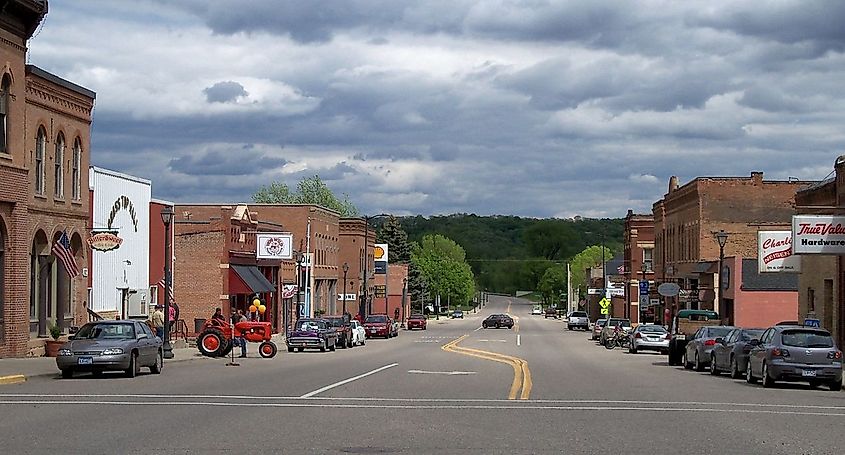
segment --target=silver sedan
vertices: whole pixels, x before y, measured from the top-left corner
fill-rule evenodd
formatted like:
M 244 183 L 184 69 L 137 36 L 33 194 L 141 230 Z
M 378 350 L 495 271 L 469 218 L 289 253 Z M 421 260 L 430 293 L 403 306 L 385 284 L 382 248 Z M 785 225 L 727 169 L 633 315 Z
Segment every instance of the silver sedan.
M 127 320 L 101 321 L 86 324 L 61 347 L 56 358 L 57 366 L 61 371 L 63 378 L 71 378 L 75 372 L 91 372 L 97 376 L 107 370 L 124 371 L 127 377 L 135 377 L 139 372 L 141 367 L 148 367 L 153 374 L 160 374 L 163 364 L 162 360 L 163 356 L 162 341 L 159 337 L 155 336 L 145 323 Z
M 659 325 L 640 325 L 633 330 L 630 334 L 629 352 L 635 354 L 640 350 L 651 350 L 663 353 L 668 352 L 670 336 L 667 330 L 663 327 Z

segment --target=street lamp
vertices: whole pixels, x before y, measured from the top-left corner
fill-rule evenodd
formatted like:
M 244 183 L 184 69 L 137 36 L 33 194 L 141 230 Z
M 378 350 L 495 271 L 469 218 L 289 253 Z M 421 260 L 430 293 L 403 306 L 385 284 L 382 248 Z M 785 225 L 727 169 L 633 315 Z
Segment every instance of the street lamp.
M 170 359 L 174 357 L 170 340 L 170 331 L 171 327 L 170 314 L 170 298 L 172 286 L 172 248 L 170 232 L 171 223 L 173 223 L 174 211 L 172 206 L 166 205 L 161 210 L 160 215 L 165 228 L 165 255 L 164 259 L 165 291 L 164 297 L 165 303 L 164 307 L 165 321 L 165 325 L 163 345 L 163 358 Z
M 724 290 L 722 284 L 723 280 L 724 262 L 724 249 L 729 235 L 724 230 L 720 230 L 715 236 L 720 247 L 719 262 L 719 281 L 718 285 L 719 293 L 719 310 L 720 312 L 724 311 L 724 301 L 723 292 Z M 729 314 L 730 322 L 734 321 L 732 315 Z
M 347 287 L 346 289 L 347 281 L 347 277 L 349 266 L 345 261 L 342 267 L 343 273 L 343 312 L 344 316 L 347 312 L 346 305 Z

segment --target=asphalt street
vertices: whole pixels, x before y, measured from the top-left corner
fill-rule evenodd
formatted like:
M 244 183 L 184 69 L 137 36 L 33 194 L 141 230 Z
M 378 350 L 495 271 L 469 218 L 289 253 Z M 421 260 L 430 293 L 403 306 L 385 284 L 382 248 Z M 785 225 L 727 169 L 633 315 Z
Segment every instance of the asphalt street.
M 531 304 L 518 299 L 491 296 L 489 304 L 479 314 L 468 313 L 465 320 L 430 320 L 428 331 L 401 331 L 399 338 L 367 340 L 366 346 L 332 352 L 281 353 L 274 359 L 247 358 L 235 367 L 220 359 L 203 359 L 166 365 L 162 375 L 143 374 L 133 380 L 107 374 L 102 378 L 81 375 L 71 380 L 39 376 L 23 384 L 0 386 L 0 438 L 4 453 L 474 453 L 638 453 L 845 454 L 845 394 L 801 385 L 780 385 L 774 389 L 668 366 L 665 356 L 647 353 L 633 355 L 618 349 L 609 351 L 588 340 L 588 332 L 568 331 L 563 321 L 530 315 Z M 480 329 L 482 318 L 494 312 L 509 312 L 518 324 L 512 329 Z

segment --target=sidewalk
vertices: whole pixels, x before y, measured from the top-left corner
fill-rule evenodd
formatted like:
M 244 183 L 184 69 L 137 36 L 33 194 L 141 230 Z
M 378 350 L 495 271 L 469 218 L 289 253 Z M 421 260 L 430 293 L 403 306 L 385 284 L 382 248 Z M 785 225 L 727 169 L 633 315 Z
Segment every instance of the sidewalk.
M 60 371 L 57 367 L 55 357 L 34 357 L 32 358 L 0 358 L 0 385 L 24 382 L 28 378 L 43 376 L 49 376 L 60 377 Z M 187 347 L 172 350 L 175 358 L 165 360 L 165 363 L 181 362 L 207 358 L 200 354 L 196 347 Z M 284 347 L 284 337 L 278 334 L 273 336 L 272 341 L 278 345 L 280 352 Z M 258 343 L 249 343 L 248 350 L 250 357 L 257 356 Z M 236 348 L 235 356 L 240 351 Z

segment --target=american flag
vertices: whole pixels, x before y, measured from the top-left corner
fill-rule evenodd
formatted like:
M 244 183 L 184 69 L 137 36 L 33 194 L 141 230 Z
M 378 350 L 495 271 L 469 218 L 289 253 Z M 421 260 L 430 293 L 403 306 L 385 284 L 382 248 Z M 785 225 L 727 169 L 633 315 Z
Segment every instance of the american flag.
M 157 284 L 160 289 L 164 290 L 166 285 L 164 276 Z M 174 299 L 172 283 L 171 282 L 171 287 L 169 290 L 169 299 L 172 304 L 174 300 Z
M 69 238 L 64 230 L 57 241 L 53 245 L 51 250 L 52 254 L 60 260 L 70 278 L 74 278 L 79 275 L 80 271 L 73 252 L 71 248 Z

